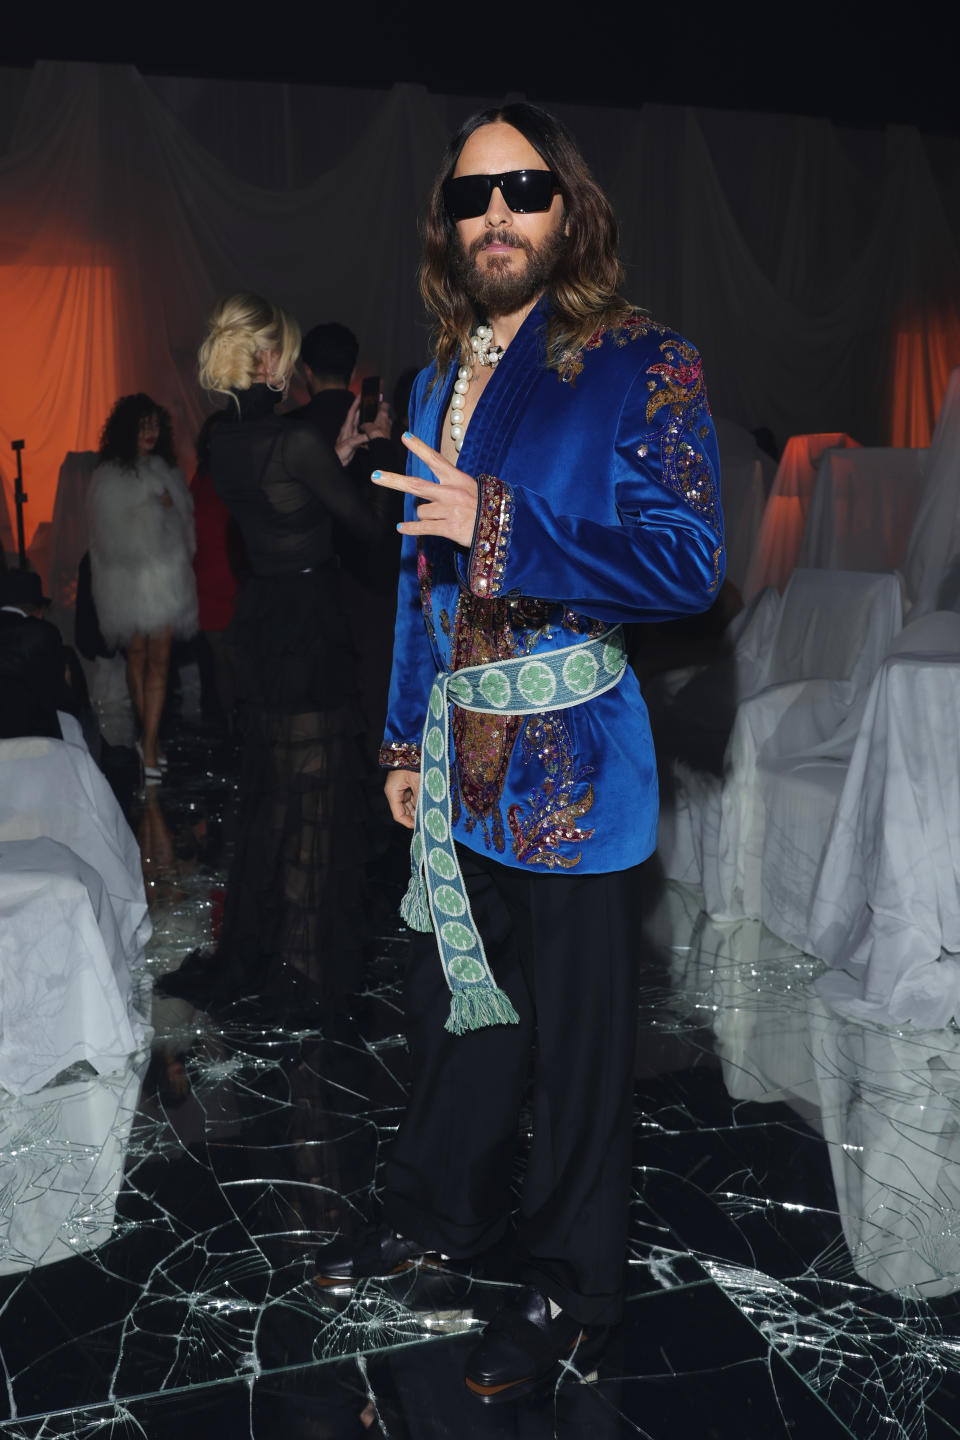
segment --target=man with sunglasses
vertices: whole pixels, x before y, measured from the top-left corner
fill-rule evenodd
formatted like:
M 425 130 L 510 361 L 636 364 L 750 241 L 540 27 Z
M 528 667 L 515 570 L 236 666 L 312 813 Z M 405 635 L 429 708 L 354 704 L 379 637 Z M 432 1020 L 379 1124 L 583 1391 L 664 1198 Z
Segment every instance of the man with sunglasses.
M 413 831 L 411 880 L 402 911 L 415 932 L 404 994 L 413 1076 L 409 1105 L 386 1165 L 385 1223 L 362 1242 L 320 1256 L 318 1284 L 343 1283 L 413 1265 L 427 1252 L 463 1259 L 491 1250 L 508 1232 L 519 1121 L 533 1050 L 532 1142 L 522 1188 L 516 1239 L 520 1287 L 490 1324 L 467 1364 L 466 1385 L 483 1402 L 507 1400 L 557 1376 L 559 1362 L 589 1369 L 622 1309 L 631 1161 L 632 1078 L 636 1031 L 639 866 L 656 845 L 657 801 L 653 746 L 639 687 L 625 660 L 622 624 L 699 612 L 712 605 L 724 573 L 717 451 L 698 355 L 689 343 L 640 314 L 618 295 L 617 227 L 611 209 L 564 128 L 537 107 L 516 103 L 472 117 L 453 138 L 430 201 L 420 288 L 436 322 L 434 361 L 413 387 L 408 475 L 373 475 L 376 482 L 407 494 L 390 705 L 382 760 L 393 818 Z

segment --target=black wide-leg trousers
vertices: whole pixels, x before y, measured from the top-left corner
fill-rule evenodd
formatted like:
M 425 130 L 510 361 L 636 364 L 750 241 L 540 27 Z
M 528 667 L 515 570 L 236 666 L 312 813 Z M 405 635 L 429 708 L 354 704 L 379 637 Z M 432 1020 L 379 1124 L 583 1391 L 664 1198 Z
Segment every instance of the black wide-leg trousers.
M 495 980 L 510 996 L 521 1022 L 453 1035 L 443 1029 L 451 1001 L 432 935 L 415 937 L 405 985 L 405 1008 L 413 1074 L 409 1105 L 386 1163 L 385 1217 L 398 1232 L 459 1259 L 481 1253 L 504 1235 L 515 1200 L 512 1190 L 520 1108 L 533 1065 L 533 1138 L 520 1198 L 518 1235 L 524 1262 L 520 1279 L 540 1289 L 583 1324 L 616 1324 L 622 1308 L 631 1166 L 632 1085 L 636 1039 L 640 867 L 604 874 L 526 873 L 458 846 L 466 888 Z

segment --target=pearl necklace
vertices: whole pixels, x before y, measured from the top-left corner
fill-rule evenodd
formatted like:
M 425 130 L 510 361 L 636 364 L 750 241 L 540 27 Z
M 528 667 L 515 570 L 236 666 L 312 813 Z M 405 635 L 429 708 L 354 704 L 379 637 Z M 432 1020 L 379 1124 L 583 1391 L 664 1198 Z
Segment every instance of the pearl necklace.
M 464 435 L 464 421 L 463 398 L 467 394 L 474 371 L 471 365 L 462 365 L 458 371 L 450 413 L 450 436 L 457 451 L 461 451 Z M 504 347 L 492 345 L 493 333 L 491 326 L 482 323 L 471 337 L 470 344 L 475 364 L 496 368 L 504 352 Z

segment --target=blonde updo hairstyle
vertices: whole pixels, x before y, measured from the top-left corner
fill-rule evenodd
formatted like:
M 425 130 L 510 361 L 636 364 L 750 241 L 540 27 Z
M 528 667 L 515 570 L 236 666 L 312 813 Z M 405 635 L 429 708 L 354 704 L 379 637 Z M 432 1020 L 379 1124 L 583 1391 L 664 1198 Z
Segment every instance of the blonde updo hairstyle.
M 275 382 L 289 378 L 300 350 L 301 334 L 298 323 L 282 309 L 253 292 L 238 292 L 219 302 L 208 320 L 207 333 L 200 347 L 198 356 L 199 380 L 204 389 L 230 397 L 235 391 L 247 389 L 257 381 L 264 354 L 274 352 L 277 358 L 267 378 Z

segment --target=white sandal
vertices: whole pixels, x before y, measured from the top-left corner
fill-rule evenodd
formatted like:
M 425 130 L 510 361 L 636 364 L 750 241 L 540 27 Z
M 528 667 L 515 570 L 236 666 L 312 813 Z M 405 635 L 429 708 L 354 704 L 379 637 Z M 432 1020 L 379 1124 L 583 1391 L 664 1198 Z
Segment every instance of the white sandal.
M 144 761 L 142 743 L 139 739 L 135 741 L 135 748 L 141 763 L 141 770 L 144 783 L 148 785 L 162 784 L 163 779 L 163 773 L 160 763 L 156 766 L 148 766 Z

